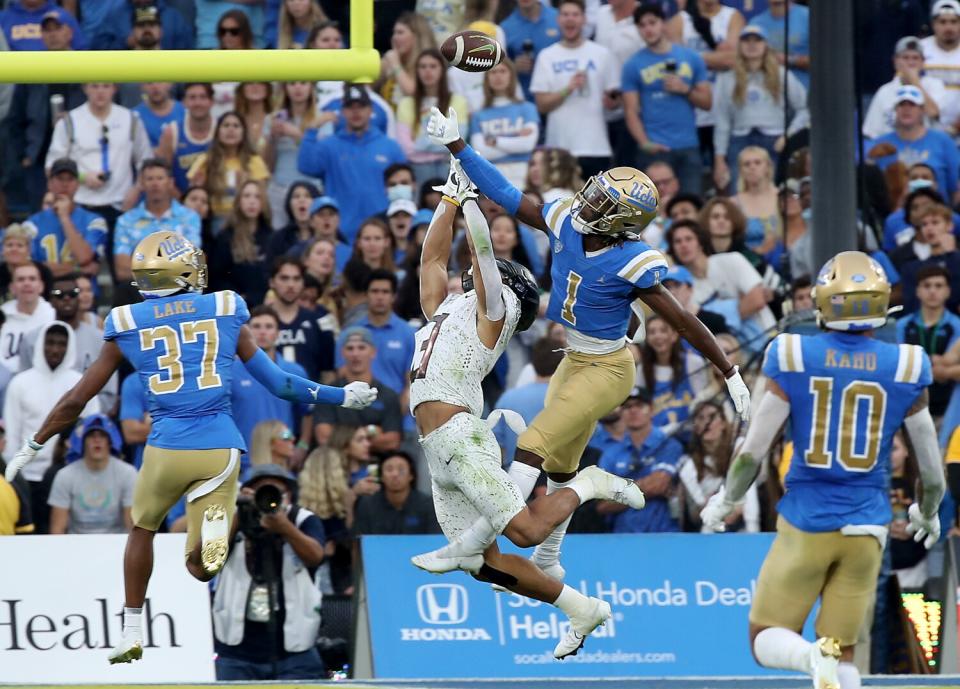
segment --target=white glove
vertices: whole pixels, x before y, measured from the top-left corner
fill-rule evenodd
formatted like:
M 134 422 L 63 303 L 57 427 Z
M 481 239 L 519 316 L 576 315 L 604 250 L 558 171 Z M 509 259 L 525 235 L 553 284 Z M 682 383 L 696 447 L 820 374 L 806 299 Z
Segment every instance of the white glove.
M 446 197 L 455 200 L 461 207 L 465 200 L 470 199 L 476 200 L 479 197 L 476 188 L 464 171 L 460 162 L 455 156 L 451 155 L 449 172 L 446 182 L 440 186 L 434 186 L 433 190 L 439 192 Z
M 448 109 L 446 118 L 437 108 L 433 106 L 426 128 L 429 140 L 435 144 L 443 146 L 456 141 L 461 138 L 458 125 L 458 120 L 456 112 L 452 107 Z
M 906 528 L 907 533 L 914 534 L 914 542 L 923 542 L 924 548 L 929 549 L 936 544 L 940 537 L 941 528 L 939 516 L 936 514 L 929 519 L 925 518 L 922 514 L 918 503 L 913 503 L 908 510 L 908 516 L 909 522 Z
M 645 326 L 645 315 L 641 302 L 638 298 L 631 303 L 631 309 L 638 319 L 638 326 L 631 339 L 631 343 L 638 345 L 642 345 L 644 343 L 646 335 Z
M 751 403 L 749 390 L 745 384 L 739 372 L 739 367 L 735 365 L 733 375 L 725 379 L 729 395 L 732 399 L 737 413 L 741 416 L 743 422 L 748 422 L 750 418 L 750 411 Z
M 5 472 L 5 478 L 7 482 L 12 482 L 21 469 L 34 458 L 43 445 L 36 442 L 32 436 L 30 439 L 26 440 L 20 450 L 14 456 L 7 466 Z
M 720 490 L 711 497 L 705 506 L 701 511 L 700 515 L 703 525 L 711 531 L 718 532 L 724 532 L 726 527 L 724 520 L 734 511 L 736 504 L 727 501 L 724 487 L 721 486 Z
M 363 409 L 371 405 L 377 398 L 378 394 L 378 390 L 365 382 L 357 381 L 348 384 L 343 387 L 345 393 L 345 397 L 341 406 L 350 409 L 358 410 Z

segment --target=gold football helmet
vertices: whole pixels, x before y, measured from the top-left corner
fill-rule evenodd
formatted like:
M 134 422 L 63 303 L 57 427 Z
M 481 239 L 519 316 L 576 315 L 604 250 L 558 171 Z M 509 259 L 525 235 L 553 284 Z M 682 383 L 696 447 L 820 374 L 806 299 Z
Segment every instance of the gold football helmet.
M 817 278 L 812 294 L 815 303 L 818 324 L 828 329 L 844 331 L 855 331 L 881 327 L 886 324 L 891 288 L 890 284 L 881 265 L 866 254 L 858 251 L 846 251 L 838 254 L 824 265 Z
M 647 175 L 633 167 L 616 167 L 590 178 L 575 196 L 571 210 L 575 228 L 586 234 L 600 234 L 612 236 L 624 236 L 630 239 L 639 239 L 639 233 L 656 217 L 659 201 L 659 191 Z
M 135 285 L 144 297 L 160 297 L 170 295 L 182 290 L 193 292 L 201 292 L 207 287 L 207 268 L 203 252 L 180 234 L 170 231 L 161 231 L 150 234 L 137 245 L 132 258 L 132 271 Z

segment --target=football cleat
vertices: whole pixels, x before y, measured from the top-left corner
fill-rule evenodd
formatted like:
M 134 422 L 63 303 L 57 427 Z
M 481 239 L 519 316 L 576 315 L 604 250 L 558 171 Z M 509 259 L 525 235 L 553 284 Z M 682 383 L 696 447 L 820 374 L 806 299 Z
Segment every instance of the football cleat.
M 484 563 L 484 559 L 482 554 L 458 556 L 445 556 L 440 554 L 441 549 L 414 556 L 410 559 L 413 565 L 432 574 L 441 574 L 457 570 L 461 570 L 473 574 L 477 574 Z
M 841 651 L 840 643 L 836 638 L 822 637 L 812 644 L 810 653 L 811 671 L 814 689 L 840 689 L 838 674 L 838 668 Z
M 637 510 L 643 509 L 645 505 L 645 498 L 639 487 L 634 481 L 613 475 L 595 466 L 589 466 L 578 473 L 577 479 L 589 480 L 595 488 L 595 498 L 610 500 Z
M 229 526 L 225 508 L 221 505 L 210 505 L 204 512 L 201 525 L 201 563 L 204 571 L 210 575 L 215 575 L 220 571 L 226 562 L 228 551 L 228 538 Z
M 589 601 L 589 605 L 582 614 L 575 614 L 570 617 L 570 627 L 564 636 L 558 643 L 554 650 L 554 657 L 561 660 L 568 656 L 576 655 L 583 646 L 586 638 L 598 627 L 603 625 L 611 617 L 612 613 L 610 604 L 599 599 L 591 597 Z
M 108 657 L 109 664 L 118 664 L 129 663 L 142 658 L 143 651 L 142 644 L 142 639 L 132 636 L 128 638 L 123 638 L 120 644 L 112 650 Z

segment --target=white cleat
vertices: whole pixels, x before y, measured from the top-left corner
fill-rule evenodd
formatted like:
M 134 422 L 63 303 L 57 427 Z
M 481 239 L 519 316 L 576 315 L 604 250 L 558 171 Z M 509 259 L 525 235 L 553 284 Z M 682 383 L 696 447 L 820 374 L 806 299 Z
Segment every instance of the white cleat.
M 229 526 L 226 511 L 222 505 L 210 505 L 204 512 L 201 525 L 201 561 L 203 569 L 208 575 L 215 575 L 221 570 L 226 561 L 229 548 L 228 540 Z
M 484 563 L 484 559 L 482 554 L 458 556 L 447 556 L 441 553 L 444 548 L 411 557 L 411 561 L 414 566 L 433 574 L 441 574 L 453 571 L 460 570 L 473 574 L 477 574 Z
M 143 649 L 142 638 L 131 636 L 122 639 L 120 644 L 111 651 L 108 657 L 108 663 L 113 664 L 129 663 L 142 658 Z
M 547 563 L 542 563 L 536 559 L 536 553 L 529 560 L 546 575 L 562 583 L 565 576 L 565 569 L 557 560 Z M 508 589 L 498 584 L 492 584 L 492 589 L 497 592 L 506 592 Z
M 814 689 L 840 689 L 838 674 L 838 668 L 841 651 L 840 643 L 836 638 L 822 637 L 812 644 L 810 653 L 811 671 Z
M 559 641 L 554 650 L 554 657 L 561 660 L 568 656 L 575 655 L 583 647 L 586 637 L 598 627 L 602 625 L 611 617 L 612 613 L 610 604 L 599 599 L 591 597 L 589 601 L 589 605 L 582 614 L 575 614 L 570 617 L 570 627 L 563 638 Z
M 632 480 L 616 476 L 605 471 L 596 466 L 590 466 L 579 472 L 577 478 L 583 477 L 588 480 L 594 485 L 596 492 L 596 498 L 610 500 L 637 510 L 643 509 L 645 505 L 645 497 L 636 483 Z

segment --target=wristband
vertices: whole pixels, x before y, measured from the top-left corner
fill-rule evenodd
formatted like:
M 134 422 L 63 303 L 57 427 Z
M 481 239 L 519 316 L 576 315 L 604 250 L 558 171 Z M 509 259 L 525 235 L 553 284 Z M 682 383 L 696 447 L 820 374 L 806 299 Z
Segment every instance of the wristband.
M 29 447 L 34 451 L 38 451 L 43 448 L 43 443 L 38 443 L 35 439 L 35 435 L 29 438 L 28 443 Z
M 724 379 L 731 377 L 731 372 L 735 373 L 738 372 L 738 365 L 731 365 L 727 370 L 723 372 Z
M 442 195 L 442 200 L 446 201 L 452 205 L 456 206 L 454 207 L 459 207 L 460 203 L 454 198 L 447 195 Z

